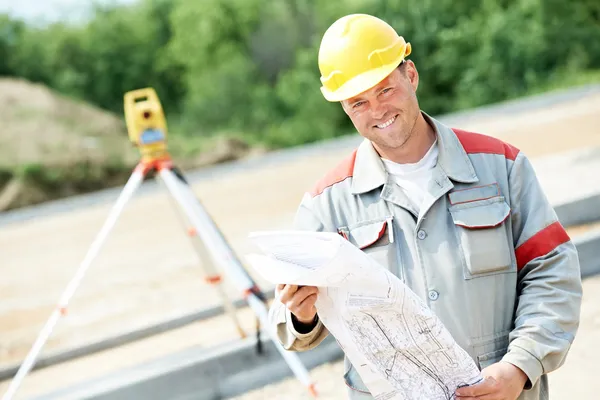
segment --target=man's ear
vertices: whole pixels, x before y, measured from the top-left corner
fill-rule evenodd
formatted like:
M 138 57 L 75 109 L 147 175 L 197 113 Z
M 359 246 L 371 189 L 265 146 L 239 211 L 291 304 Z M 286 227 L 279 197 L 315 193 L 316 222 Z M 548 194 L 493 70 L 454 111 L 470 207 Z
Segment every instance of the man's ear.
M 415 65 L 413 61 L 411 60 L 407 60 L 406 63 L 407 63 L 405 71 L 408 79 L 412 86 L 414 91 L 416 92 L 418 87 L 419 81 L 419 75 Z

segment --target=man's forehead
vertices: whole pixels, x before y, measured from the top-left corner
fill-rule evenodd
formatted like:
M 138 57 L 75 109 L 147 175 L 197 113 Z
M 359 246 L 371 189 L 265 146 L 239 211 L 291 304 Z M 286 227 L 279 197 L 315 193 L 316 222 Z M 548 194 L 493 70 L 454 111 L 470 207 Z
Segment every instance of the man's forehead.
M 347 100 L 350 103 L 357 101 L 361 99 L 379 91 L 385 87 L 395 82 L 394 76 L 393 78 L 394 73 L 392 73 L 389 75 L 376 85 L 373 87 Z

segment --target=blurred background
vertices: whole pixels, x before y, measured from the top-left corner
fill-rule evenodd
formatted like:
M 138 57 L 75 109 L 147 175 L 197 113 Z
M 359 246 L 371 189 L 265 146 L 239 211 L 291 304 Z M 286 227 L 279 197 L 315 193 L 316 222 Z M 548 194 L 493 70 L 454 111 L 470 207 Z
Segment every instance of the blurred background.
M 28 180 L 29 191 L 3 203 L 3 209 L 122 183 L 135 160 L 123 145 L 123 92 L 141 87 L 154 86 L 167 112 L 174 153 L 186 168 L 238 157 L 248 152 L 293 146 L 346 134 L 353 129 L 339 106 L 324 102 L 318 88 L 317 50 L 322 33 L 333 20 L 346 13 L 367 12 L 384 18 L 412 43 L 415 52 L 411 55 L 421 74 L 419 97 L 423 109 L 433 114 L 446 113 L 559 88 L 600 81 L 600 39 L 599 6 L 595 0 L 435 0 L 404 1 L 362 0 L 200 0 L 124 0 L 120 1 L 54 0 L 42 2 L 1 0 L 0 9 L 0 96 L 2 126 L 0 168 L 0 187 L 14 177 Z M 67 148 L 82 150 L 65 158 Z
M 0 211 L 20 222 L 0 228 L 0 365 L 7 368 L 21 361 L 102 223 L 119 187 L 125 183 L 140 156 L 128 141 L 123 115 L 123 93 L 150 85 L 156 89 L 168 118 L 170 151 L 182 170 L 201 175 L 208 167 L 237 160 L 257 160 L 274 151 L 327 143 L 327 148 L 311 158 L 290 155 L 278 169 L 258 168 L 241 175 L 223 170 L 208 173 L 193 187 L 238 252 L 249 250 L 245 239 L 249 230 L 288 226 L 303 192 L 344 155 L 354 142 L 335 142 L 355 135 L 351 124 L 339 105 L 325 102 L 319 90 L 318 47 L 324 30 L 339 17 L 356 12 L 373 14 L 389 22 L 413 46 L 411 57 L 420 72 L 419 99 L 421 108 L 431 115 L 467 115 L 474 108 L 560 91 L 584 90 L 552 102 L 539 101 L 534 112 L 521 105 L 472 119 L 454 119 L 460 126 L 507 138 L 534 158 L 540 156 L 539 166 L 562 165 L 563 182 L 552 171 L 545 180 L 550 199 L 562 204 L 600 191 L 596 178 L 568 172 L 573 159 L 598 163 L 600 107 L 600 3 L 596 0 L 126 0 L 115 1 L 59 0 L 0 0 Z M 75 309 L 57 330 L 45 354 L 68 349 L 219 304 L 216 294 L 200 280 L 195 255 L 173 214 L 158 215 L 171 205 L 163 194 L 135 199 L 73 301 Z M 224 335 L 213 318 L 210 325 L 193 325 L 164 337 L 162 346 L 150 341 L 120 356 L 71 365 L 68 382 L 49 369 L 34 373 L 28 394 L 38 394 L 131 364 L 196 345 L 208 346 L 236 336 L 227 321 L 218 322 L 228 333 Z M 60 215 L 32 207 L 107 189 L 114 190 L 102 200 L 67 204 Z M 339 362 L 324 367 L 333 369 L 336 381 L 326 380 L 332 399 L 344 392 Z M 569 232 L 580 234 L 599 228 L 594 217 L 579 218 Z M 286 388 L 254 394 L 255 398 L 274 398 Z M 559 159 L 547 157 L 566 151 L 588 151 Z M 600 309 L 586 320 L 594 326 L 600 325 Z M 252 318 L 246 309 L 245 326 L 252 331 Z M 233 299 L 241 296 L 234 287 L 228 287 Z M 566 184 L 578 182 L 583 194 Z M 20 218 L 22 209 L 37 217 Z M 580 171 L 594 170 L 580 163 Z

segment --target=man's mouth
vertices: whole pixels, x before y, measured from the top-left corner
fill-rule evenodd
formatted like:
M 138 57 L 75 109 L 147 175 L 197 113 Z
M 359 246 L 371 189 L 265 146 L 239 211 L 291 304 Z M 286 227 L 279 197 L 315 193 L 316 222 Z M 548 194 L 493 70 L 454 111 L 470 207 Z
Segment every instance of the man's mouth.
M 397 117 L 397 115 L 393 117 L 381 124 L 375 125 L 377 128 L 382 129 L 386 128 L 392 124 L 393 124 Z

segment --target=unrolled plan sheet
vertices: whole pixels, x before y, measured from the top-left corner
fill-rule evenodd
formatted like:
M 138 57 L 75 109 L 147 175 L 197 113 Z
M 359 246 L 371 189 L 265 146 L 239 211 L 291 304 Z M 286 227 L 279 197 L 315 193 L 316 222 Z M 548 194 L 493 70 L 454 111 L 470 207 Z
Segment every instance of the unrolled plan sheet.
M 362 251 L 336 233 L 296 231 L 251 232 L 250 237 L 262 254 L 248 254 L 247 261 L 258 273 L 273 284 L 287 284 L 317 286 L 319 290 L 316 306 L 320 320 L 336 339 L 376 400 L 415 399 L 444 400 L 453 399 L 456 388 L 480 382 L 481 375 L 473 360 L 455 341 L 439 319 L 404 283 Z

